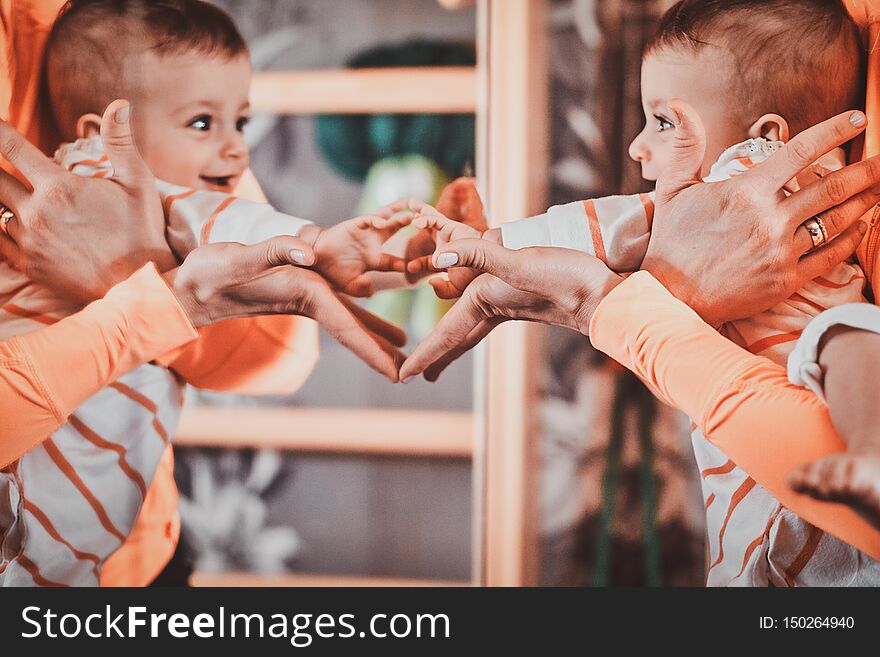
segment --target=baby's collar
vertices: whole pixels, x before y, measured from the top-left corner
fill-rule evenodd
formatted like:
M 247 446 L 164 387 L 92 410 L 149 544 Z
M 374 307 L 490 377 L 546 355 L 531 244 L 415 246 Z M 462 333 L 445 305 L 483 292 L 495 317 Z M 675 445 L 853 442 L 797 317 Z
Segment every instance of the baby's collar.
M 91 137 L 78 139 L 73 142 L 64 143 L 55 151 L 54 158 L 56 162 L 62 163 L 73 158 L 77 160 L 98 158 L 104 154 L 105 150 L 100 135 L 95 135 Z

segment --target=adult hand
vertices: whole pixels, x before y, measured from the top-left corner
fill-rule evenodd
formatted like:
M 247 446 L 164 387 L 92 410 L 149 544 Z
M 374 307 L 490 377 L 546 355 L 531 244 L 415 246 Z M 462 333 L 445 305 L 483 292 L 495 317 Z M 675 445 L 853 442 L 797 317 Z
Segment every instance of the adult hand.
M 823 154 L 859 135 L 867 124 L 863 112 L 852 111 L 844 113 L 800 133 L 764 163 L 729 180 L 716 183 L 703 183 L 699 176 L 705 150 L 705 134 L 699 116 L 686 102 L 676 99 L 668 105 L 677 117 L 674 161 L 658 182 L 655 212 L 650 243 L 642 266 L 713 326 L 759 313 L 786 299 L 807 282 L 823 274 L 854 252 L 866 228 L 859 218 L 880 200 L 880 156 L 856 163 L 828 175 L 788 196 L 782 191 L 786 184 Z M 816 250 L 803 222 L 819 214 L 832 239 Z
M 401 381 L 423 372 L 426 379 L 434 381 L 448 365 L 479 342 L 497 325 L 508 320 L 528 320 L 570 328 L 587 334 L 590 321 L 597 305 L 624 278 L 612 272 L 598 258 L 579 251 L 558 248 L 536 247 L 514 251 L 487 240 L 467 239 L 457 241 L 442 248 L 435 254 L 435 264 L 468 267 L 484 272 L 468 285 L 461 297 L 439 322 L 437 326 L 406 360 L 400 370 Z
M 307 243 L 297 238 L 285 236 L 275 238 L 250 246 L 234 243 L 220 243 L 203 246 L 193 250 L 179 267 L 166 273 L 165 278 L 195 326 L 202 326 L 228 319 L 270 314 L 289 314 L 306 316 L 318 321 L 335 340 L 352 351 L 371 367 L 393 381 L 397 381 L 399 368 L 405 357 L 397 348 L 405 345 L 406 337 L 402 331 L 335 293 L 329 283 L 316 272 L 294 265 L 309 265 L 315 262 L 314 252 Z
M 0 232 L 0 256 L 30 278 L 71 299 L 85 303 L 102 296 L 113 285 L 126 278 L 146 262 L 155 261 L 163 271 L 178 265 L 165 240 L 165 223 L 153 176 L 141 159 L 133 142 L 129 121 L 130 107 L 127 101 L 117 100 L 110 104 L 103 115 L 101 133 L 106 151 L 113 165 L 114 175 L 108 179 L 87 178 L 67 172 L 44 155 L 9 125 L 0 120 L 0 152 L 26 179 L 31 189 L 5 171 L 0 171 L 0 202 L 13 212 L 14 216 Z

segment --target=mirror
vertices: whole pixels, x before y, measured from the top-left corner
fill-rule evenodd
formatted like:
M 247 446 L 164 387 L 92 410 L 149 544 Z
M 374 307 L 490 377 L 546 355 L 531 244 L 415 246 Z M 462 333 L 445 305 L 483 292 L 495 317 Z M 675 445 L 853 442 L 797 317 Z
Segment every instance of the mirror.
M 479 493 L 472 478 L 474 359 L 470 354 L 453 365 L 436 386 L 419 379 L 406 386 L 389 383 L 324 334 L 320 335 L 320 358 L 300 389 L 290 396 L 265 398 L 189 391 L 187 409 L 175 442 L 184 534 L 196 558 L 195 584 L 467 584 L 473 581 L 473 508 Z M 251 166 L 270 202 L 280 210 L 328 226 L 407 195 L 433 201 L 444 183 L 474 167 L 475 54 L 476 14 L 474 7 L 448 9 L 434 0 L 325 0 L 319 3 L 272 0 L 255 4 L 239 0 L 216 0 L 234 16 L 248 42 L 255 71 L 252 93 L 253 117 L 244 134 L 251 147 Z M 424 281 L 415 288 L 380 292 L 363 305 L 408 330 L 411 348 L 427 333 L 447 307 Z

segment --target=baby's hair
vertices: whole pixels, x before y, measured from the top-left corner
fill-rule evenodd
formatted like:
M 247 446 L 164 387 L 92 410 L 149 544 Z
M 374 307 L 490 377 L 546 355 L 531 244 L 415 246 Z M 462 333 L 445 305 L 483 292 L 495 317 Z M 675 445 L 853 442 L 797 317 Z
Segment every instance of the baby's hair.
M 681 0 L 663 15 L 655 35 L 646 48 L 645 55 L 684 49 L 697 52 L 710 47 L 718 47 L 731 58 L 730 78 L 738 110 L 747 124 L 770 112 L 779 114 L 787 120 L 793 134 L 843 111 L 860 107 L 863 101 L 864 59 L 858 28 L 841 0 Z
M 47 88 L 56 122 L 64 138 L 72 139 L 78 117 L 88 113 L 100 113 L 113 99 L 130 96 L 124 65 L 126 55 L 152 51 L 160 56 L 196 53 L 209 57 L 221 56 L 230 59 L 247 54 L 247 46 L 231 17 L 221 9 L 203 0 L 69 0 L 62 10 L 49 36 L 46 53 L 46 74 Z

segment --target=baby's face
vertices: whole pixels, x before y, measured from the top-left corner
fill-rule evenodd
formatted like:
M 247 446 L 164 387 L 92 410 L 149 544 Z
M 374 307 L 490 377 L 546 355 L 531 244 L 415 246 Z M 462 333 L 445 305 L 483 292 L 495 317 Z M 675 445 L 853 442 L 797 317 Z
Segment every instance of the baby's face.
M 243 138 L 243 130 L 249 115 L 249 89 L 251 78 L 251 68 L 248 58 L 243 55 L 230 59 L 223 56 L 211 57 L 195 53 L 159 57 L 152 53 L 144 53 L 127 70 L 136 91 L 132 100 L 132 126 L 138 149 L 156 178 L 176 185 L 227 192 L 232 192 L 249 163 L 248 151 Z
M 696 110 L 702 120 L 707 135 L 707 147 L 702 172 L 705 176 L 724 149 L 747 138 L 749 126 L 740 124 L 731 108 L 729 83 L 730 65 L 717 49 L 705 48 L 698 53 L 665 49 L 648 55 L 643 60 L 641 75 L 641 93 L 646 126 L 629 147 L 629 155 L 641 164 L 643 178 L 654 182 L 670 162 L 673 150 L 674 132 L 673 122 L 675 117 L 666 107 L 668 101 L 676 98 L 685 100 Z

